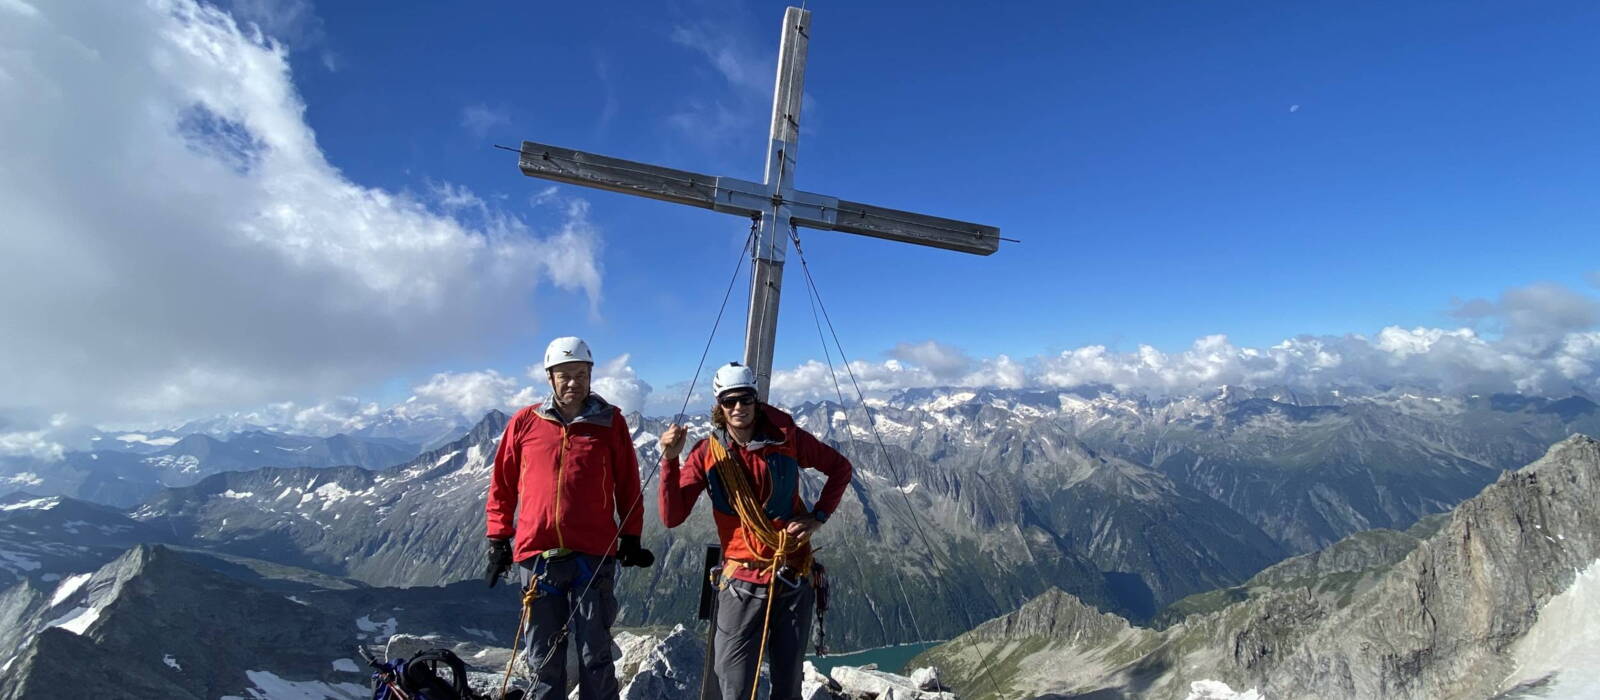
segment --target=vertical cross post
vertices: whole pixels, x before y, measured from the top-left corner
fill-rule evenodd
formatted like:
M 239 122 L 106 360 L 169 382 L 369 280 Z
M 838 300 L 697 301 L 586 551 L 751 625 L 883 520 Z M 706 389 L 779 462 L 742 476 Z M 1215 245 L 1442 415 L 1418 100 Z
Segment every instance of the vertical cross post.
M 794 199 L 794 168 L 796 160 L 810 19 L 810 11 L 789 6 L 786 10 L 777 70 L 765 183 L 770 202 L 762 211 L 752 259 L 751 287 L 743 363 L 756 371 L 760 397 L 768 400 L 783 271 L 791 225 L 791 203 Z

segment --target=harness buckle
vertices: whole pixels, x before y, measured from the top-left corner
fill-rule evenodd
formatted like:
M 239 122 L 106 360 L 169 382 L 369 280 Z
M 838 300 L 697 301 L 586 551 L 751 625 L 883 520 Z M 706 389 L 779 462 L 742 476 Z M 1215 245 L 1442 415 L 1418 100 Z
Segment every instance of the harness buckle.
M 798 588 L 801 584 L 800 578 L 803 577 L 796 570 L 786 564 L 777 569 L 774 575 L 778 580 L 786 584 L 791 588 Z

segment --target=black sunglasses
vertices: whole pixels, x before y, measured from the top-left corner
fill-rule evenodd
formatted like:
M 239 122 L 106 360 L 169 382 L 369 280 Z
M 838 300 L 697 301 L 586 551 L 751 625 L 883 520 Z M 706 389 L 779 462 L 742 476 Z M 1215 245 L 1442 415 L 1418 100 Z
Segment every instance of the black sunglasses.
M 739 394 L 718 399 L 718 403 L 725 408 L 731 408 L 740 405 L 752 405 L 756 403 L 756 397 L 752 394 Z

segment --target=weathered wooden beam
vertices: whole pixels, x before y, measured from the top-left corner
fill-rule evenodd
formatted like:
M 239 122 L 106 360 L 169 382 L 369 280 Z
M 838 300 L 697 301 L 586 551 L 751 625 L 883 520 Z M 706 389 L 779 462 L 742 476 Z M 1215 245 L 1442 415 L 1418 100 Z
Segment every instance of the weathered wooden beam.
M 519 166 L 524 175 L 567 183 L 603 189 L 704 208 L 713 208 L 716 201 L 716 177 L 527 141 L 523 141 L 520 151 Z
M 794 217 L 795 223 L 812 228 L 827 229 L 979 255 L 988 255 L 997 251 L 999 246 L 999 229 L 995 227 L 875 206 L 861 203 L 839 200 L 834 222 L 810 220 L 799 215 Z
M 793 144 L 798 142 L 800 116 L 803 98 L 804 79 L 809 43 L 811 12 L 800 8 L 788 7 L 785 13 L 775 85 L 770 135 L 773 140 Z
M 786 255 L 792 210 L 789 201 L 792 192 L 799 134 L 799 122 L 803 98 L 804 79 L 809 42 L 810 11 L 789 6 L 785 13 L 777 68 L 765 184 L 771 203 L 762 212 L 754 253 L 744 352 L 744 363 L 756 372 L 759 395 L 768 397 L 777 325 L 784 260 Z
M 525 175 L 748 216 L 759 214 L 777 224 L 778 216 L 766 186 L 730 178 L 721 178 L 528 141 L 523 142 L 518 165 Z M 838 231 L 987 256 L 999 250 L 999 231 L 994 227 L 842 200 L 806 192 L 790 191 L 790 198 L 777 200 L 795 224 L 809 228 Z M 787 240 L 778 228 L 768 246 L 778 247 Z M 781 248 L 767 253 L 781 260 L 784 252 Z

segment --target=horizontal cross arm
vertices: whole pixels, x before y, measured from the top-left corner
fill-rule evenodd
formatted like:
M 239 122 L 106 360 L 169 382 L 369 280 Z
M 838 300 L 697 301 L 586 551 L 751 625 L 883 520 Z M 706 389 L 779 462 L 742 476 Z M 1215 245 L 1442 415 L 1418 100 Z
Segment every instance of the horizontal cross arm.
M 710 176 L 554 146 L 524 140 L 520 149 L 519 168 L 528 176 L 625 193 L 746 216 L 766 215 L 775 204 L 788 206 L 793 223 L 810 228 L 832 230 L 988 256 L 999 249 L 999 228 L 841 200 L 804 192 L 794 192 L 786 198 L 774 198 L 763 185 L 734 178 Z
M 716 177 L 709 176 L 528 141 L 523 141 L 520 151 L 519 166 L 524 175 L 636 195 L 704 208 L 713 208 L 716 201 Z
M 826 217 L 813 217 L 803 208 L 797 208 L 793 217 L 795 223 L 811 228 L 844 232 L 980 255 L 989 255 L 997 251 L 999 246 L 999 228 L 842 200 L 837 200 Z M 796 193 L 796 200 L 814 197 L 801 193 Z

